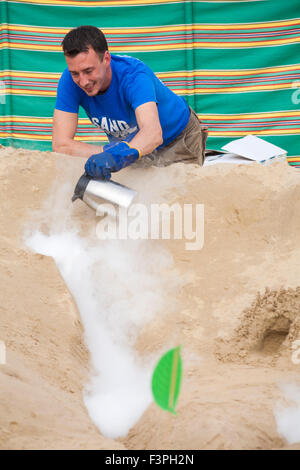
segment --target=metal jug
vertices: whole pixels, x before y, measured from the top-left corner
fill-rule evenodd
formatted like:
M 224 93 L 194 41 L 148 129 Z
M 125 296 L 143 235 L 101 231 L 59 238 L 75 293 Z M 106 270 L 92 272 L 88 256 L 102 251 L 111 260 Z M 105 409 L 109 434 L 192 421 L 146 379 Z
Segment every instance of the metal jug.
M 136 194 L 136 191 L 113 181 L 107 181 L 93 178 L 85 174 L 83 174 L 79 179 L 76 185 L 72 199 L 72 202 L 79 198 L 98 213 L 98 210 L 105 211 L 105 204 L 109 203 L 113 205 L 117 210 L 119 206 L 124 208 L 128 208 L 132 202 Z M 106 211 L 109 213 L 109 206 Z

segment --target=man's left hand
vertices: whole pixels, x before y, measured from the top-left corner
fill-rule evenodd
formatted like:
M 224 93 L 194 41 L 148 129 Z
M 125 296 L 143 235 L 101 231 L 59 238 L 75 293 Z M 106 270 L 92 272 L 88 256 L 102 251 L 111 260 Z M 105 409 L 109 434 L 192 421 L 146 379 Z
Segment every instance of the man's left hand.
M 130 147 L 127 142 L 122 141 L 106 150 L 101 153 L 93 155 L 88 159 L 85 165 L 85 170 L 87 174 L 93 177 L 100 178 L 108 181 L 111 177 L 111 172 L 116 172 L 129 165 L 133 163 L 140 158 L 141 155 L 139 150 L 135 148 Z

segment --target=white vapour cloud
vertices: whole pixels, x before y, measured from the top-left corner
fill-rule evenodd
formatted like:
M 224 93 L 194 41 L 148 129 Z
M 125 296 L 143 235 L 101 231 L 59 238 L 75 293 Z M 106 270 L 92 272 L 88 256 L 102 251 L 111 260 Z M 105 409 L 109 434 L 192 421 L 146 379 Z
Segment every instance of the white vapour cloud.
M 56 206 L 51 203 L 46 203 L 43 209 L 42 221 L 48 220 L 47 234 L 39 228 L 27 235 L 26 244 L 32 251 L 53 257 L 64 279 L 78 306 L 85 333 L 85 340 L 91 356 L 92 377 L 84 393 L 84 401 L 90 416 L 104 436 L 113 438 L 125 436 L 131 427 L 135 424 L 151 402 L 150 380 L 153 367 L 153 358 L 148 358 L 147 362 L 142 362 L 133 349 L 133 345 L 139 331 L 143 327 L 157 314 L 172 309 L 172 298 L 175 306 L 176 293 L 183 280 L 174 269 L 172 256 L 158 244 L 147 240 L 134 241 L 130 240 L 98 240 L 93 237 L 80 237 L 78 228 L 71 223 L 72 210 L 70 203 Z M 56 200 L 69 200 L 68 187 L 60 187 L 62 194 L 56 194 Z M 51 217 L 47 215 L 47 211 L 51 212 Z
M 281 404 L 278 404 L 275 410 L 275 418 L 276 418 L 278 434 L 286 440 L 289 445 L 295 443 L 300 442 L 300 385 L 292 384 L 282 384 L 280 388 L 286 400 L 287 400 L 293 403 L 292 405 L 287 407 Z

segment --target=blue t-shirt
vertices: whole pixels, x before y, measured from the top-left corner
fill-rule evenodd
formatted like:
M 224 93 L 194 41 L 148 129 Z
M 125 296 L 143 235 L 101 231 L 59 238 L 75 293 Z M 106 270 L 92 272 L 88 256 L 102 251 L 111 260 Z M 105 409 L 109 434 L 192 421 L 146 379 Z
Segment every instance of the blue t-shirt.
M 163 133 L 163 143 L 159 148 L 163 147 L 175 139 L 185 128 L 189 119 L 189 108 L 185 100 L 174 93 L 160 81 L 148 66 L 136 58 L 127 56 L 111 55 L 112 80 L 109 87 L 105 93 L 90 97 L 74 82 L 68 68 L 65 69 L 59 81 L 57 92 L 56 109 L 72 113 L 77 113 L 81 105 L 92 123 L 103 130 L 107 135 L 111 143 L 117 140 L 125 140 L 130 141 L 139 130 L 134 110 L 139 106 L 150 101 L 157 103 L 159 118 Z

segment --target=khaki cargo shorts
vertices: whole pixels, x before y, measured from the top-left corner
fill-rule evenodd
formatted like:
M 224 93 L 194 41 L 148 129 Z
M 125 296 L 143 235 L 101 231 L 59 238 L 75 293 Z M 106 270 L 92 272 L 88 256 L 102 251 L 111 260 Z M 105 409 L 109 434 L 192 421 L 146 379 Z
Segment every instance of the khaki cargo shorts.
M 204 159 L 207 136 L 207 126 L 204 126 L 198 118 L 195 112 L 190 107 L 190 117 L 187 125 L 180 135 L 170 143 L 161 149 L 153 151 L 152 153 L 141 157 L 139 161 L 135 162 L 132 166 L 146 168 L 153 165 L 158 167 L 167 166 L 177 162 L 196 163 L 203 166 Z

